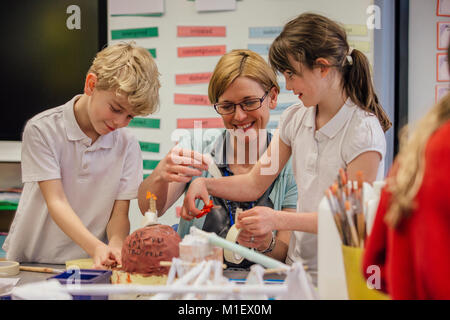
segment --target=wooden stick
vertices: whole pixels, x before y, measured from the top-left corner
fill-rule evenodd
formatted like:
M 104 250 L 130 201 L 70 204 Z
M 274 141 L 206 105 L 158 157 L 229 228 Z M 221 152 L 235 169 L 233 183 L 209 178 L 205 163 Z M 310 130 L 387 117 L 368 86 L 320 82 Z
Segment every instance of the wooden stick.
M 35 272 L 48 273 L 61 273 L 67 271 L 64 269 L 58 269 L 43 267 L 38 267 L 24 266 L 20 266 L 20 270 L 23 271 Z
M 171 261 L 160 261 L 160 266 L 169 267 L 173 264 L 172 263 Z M 195 266 L 199 264 L 200 263 L 192 262 L 182 262 L 183 265 L 188 266 Z M 223 269 L 225 269 L 227 268 L 226 264 L 222 264 Z

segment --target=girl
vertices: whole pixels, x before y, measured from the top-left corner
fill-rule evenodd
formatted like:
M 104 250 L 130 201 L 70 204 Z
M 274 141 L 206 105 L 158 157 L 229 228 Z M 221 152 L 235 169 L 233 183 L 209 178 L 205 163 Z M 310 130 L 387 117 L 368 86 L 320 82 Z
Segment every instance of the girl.
M 448 247 L 450 240 L 450 203 L 449 199 L 450 147 L 448 140 L 450 136 L 450 95 L 447 95 L 422 119 L 409 140 L 402 147 L 387 181 L 387 187 L 383 190 L 373 228 L 367 243 L 363 264 L 364 271 L 374 264 L 381 268 L 381 290 L 390 294 L 392 299 L 450 299 L 450 281 L 448 274 L 450 267 L 450 253 Z M 373 274 L 364 272 L 365 277 L 369 277 Z
M 286 262 L 290 264 L 298 260 L 306 264 L 313 281 L 317 282 L 317 209 L 326 189 L 332 184 L 340 167 L 346 167 L 350 179 L 356 179 L 356 172 L 361 171 L 369 182 L 383 178 L 386 143 L 383 131 L 388 130 L 391 124 L 379 103 L 372 84 L 368 60 L 360 51 L 349 48 L 345 31 L 340 25 L 323 16 L 308 13 L 301 15 L 288 23 L 270 47 L 269 58 L 272 67 L 282 73 L 286 80 L 286 88 L 297 94 L 301 102 L 286 109 L 280 119 L 279 128 L 266 152 L 248 174 L 218 179 L 195 179 L 187 193 L 182 210 L 195 215 L 199 213 L 193 204 L 196 197 L 208 202 L 208 194 L 240 201 L 249 201 L 260 196 L 284 166 L 291 155 L 293 155 L 293 167 L 298 189 L 297 211 L 303 214 L 277 211 L 269 208 L 256 207 L 239 215 L 238 226 L 256 235 L 272 230 L 294 230 L 290 242 Z
M 272 136 L 265 129 L 270 117 L 270 110 L 276 107 L 279 90 L 275 73 L 261 56 L 249 50 L 233 50 L 222 57 L 217 64 L 211 78 L 208 91 L 210 101 L 214 102 L 214 108 L 221 117 L 227 130 L 214 135 L 212 140 L 204 139 L 201 152 L 211 154 L 223 176 L 244 175 L 250 171 L 259 157 L 266 149 Z M 239 202 L 231 201 L 227 198 L 213 197 L 215 208 L 205 216 L 194 219 L 194 216 L 182 213 L 178 229 L 179 236 L 184 237 L 192 226 L 226 237 L 229 229 L 234 224 L 236 208 L 241 208 L 245 210 L 257 206 L 266 207 L 271 209 L 295 212 L 297 197 L 297 190 L 290 162 L 283 171 L 263 191 L 261 195 L 248 202 Z M 192 177 L 198 175 L 210 177 L 207 171 L 202 172 L 197 169 L 206 169 L 200 162 L 202 155 L 192 150 L 196 143 L 190 139 L 182 139 L 175 149 L 162 160 L 151 174 L 140 186 L 139 201 L 142 213 L 148 209 L 148 203 L 145 199 L 146 191 L 150 190 L 158 196 L 157 205 L 159 214 L 163 214 L 183 193 Z M 289 230 L 274 234 L 269 230 L 256 236 L 245 231 L 241 232 L 238 242 L 243 245 L 257 250 L 273 258 L 285 261 L 290 234 Z M 231 267 L 247 268 L 252 264 L 245 260 L 239 264 L 225 261 Z M 197 207 L 202 208 L 202 204 L 197 201 Z M 193 163 L 195 159 L 199 160 L 197 164 Z

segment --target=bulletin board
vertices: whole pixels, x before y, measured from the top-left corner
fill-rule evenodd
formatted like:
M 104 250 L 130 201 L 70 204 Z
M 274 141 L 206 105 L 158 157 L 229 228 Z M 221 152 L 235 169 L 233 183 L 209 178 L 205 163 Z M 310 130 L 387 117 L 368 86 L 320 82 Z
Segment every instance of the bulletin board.
M 368 8 L 374 2 L 370 0 L 342 0 L 338 1 L 320 0 L 239 0 L 235 2 L 235 10 L 204 12 L 197 12 L 195 0 L 182 0 L 156 1 L 164 3 L 160 13 L 132 12 L 133 1 L 138 5 L 139 0 L 126 1 L 130 12 L 122 15 L 111 14 L 111 0 L 108 3 L 108 43 L 112 44 L 122 41 L 135 41 L 138 45 L 148 49 L 154 55 L 161 77 L 160 101 L 161 105 L 158 112 L 148 117 L 135 119 L 130 128 L 141 143 L 144 161 L 144 175 L 149 174 L 156 165 L 174 145 L 173 139 L 176 135 L 177 129 L 192 127 L 194 119 L 204 119 L 202 123 L 212 128 L 223 126 L 221 120 L 207 100 L 208 77 L 223 53 L 235 49 L 246 48 L 258 52 L 267 60 L 268 48 L 285 23 L 304 12 L 313 12 L 325 15 L 345 25 L 349 38 L 350 46 L 362 50 L 373 62 L 373 31 L 367 28 Z M 285 89 L 284 78 L 280 76 L 279 81 L 281 92 L 278 99 L 278 106 L 271 114 L 269 128 L 276 128 L 281 112 L 299 99 Z M 160 221 L 170 225 L 178 223 L 177 208 L 183 203 L 180 198 L 172 208 L 167 211 Z M 139 227 L 141 216 L 136 204 L 132 203 L 130 216 L 132 230 Z M 188 33 L 202 36 L 182 36 Z M 207 56 L 190 56 L 201 53 Z M 208 32 L 215 36 L 204 36 Z M 197 31 L 191 27 L 200 27 Z M 205 32 L 205 27 L 211 28 Z

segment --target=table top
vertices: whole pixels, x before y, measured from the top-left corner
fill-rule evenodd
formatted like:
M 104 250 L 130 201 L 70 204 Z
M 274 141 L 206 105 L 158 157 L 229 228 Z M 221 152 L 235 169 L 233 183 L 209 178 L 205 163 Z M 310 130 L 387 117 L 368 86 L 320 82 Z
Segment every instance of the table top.
M 36 272 L 24 271 L 20 271 L 19 275 L 12 276 L 9 278 L 20 278 L 20 279 L 16 286 L 19 286 L 28 283 L 42 281 L 54 276 L 55 274 L 50 273 Z M 236 280 L 245 280 L 248 274 L 248 271 L 239 269 L 225 269 L 222 274 L 229 279 Z M 65 265 L 61 264 L 41 264 L 25 263 L 21 263 L 21 266 L 43 267 L 47 268 L 60 269 L 65 269 Z M 284 274 L 269 274 L 264 276 L 264 279 L 269 280 L 284 280 L 285 276 Z

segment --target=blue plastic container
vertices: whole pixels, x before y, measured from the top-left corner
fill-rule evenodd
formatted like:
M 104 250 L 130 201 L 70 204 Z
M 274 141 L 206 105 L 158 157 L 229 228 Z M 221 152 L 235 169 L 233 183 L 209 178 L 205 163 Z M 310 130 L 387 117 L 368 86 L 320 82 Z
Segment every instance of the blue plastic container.
M 62 273 L 56 275 L 47 279 L 47 280 L 54 279 L 58 280 L 62 284 L 93 284 L 105 284 L 110 283 L 110 279 L 113 271 L 107 270 L 85 269 L 69 269 Z M 73 295 L 74 300 L 107 300 L 109 296 L 83 295 Z

